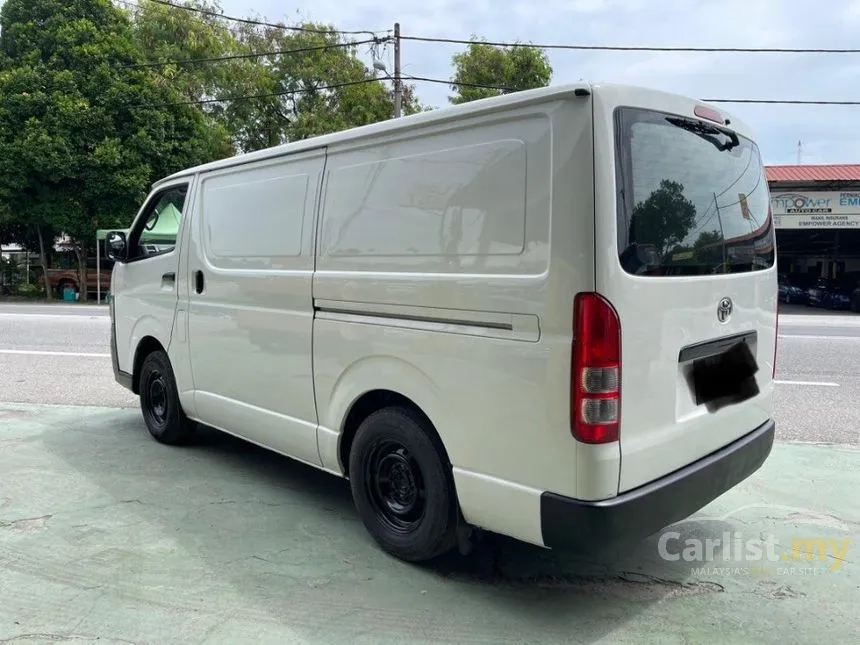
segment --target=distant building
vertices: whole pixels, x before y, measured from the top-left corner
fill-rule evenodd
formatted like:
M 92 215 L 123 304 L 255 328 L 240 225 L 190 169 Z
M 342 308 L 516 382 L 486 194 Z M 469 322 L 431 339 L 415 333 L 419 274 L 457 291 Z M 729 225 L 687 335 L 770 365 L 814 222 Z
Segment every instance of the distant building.
M 809 282 L 821 277 L 838 279 L 848 272 L 860 271 L 860 164 L 843 165 L 801 165 L 767 166 L 766 172 L 771 194 L 771 203 L 776 231 L 779 272 L 792 276 L 795 282 Z

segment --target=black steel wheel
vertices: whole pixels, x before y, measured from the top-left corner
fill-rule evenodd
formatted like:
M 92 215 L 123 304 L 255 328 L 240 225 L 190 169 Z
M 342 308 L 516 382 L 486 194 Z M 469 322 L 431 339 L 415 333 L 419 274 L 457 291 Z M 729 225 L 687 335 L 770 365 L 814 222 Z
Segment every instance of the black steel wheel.
M 187 418 L 179 400 L 175 379 L 169 359 L 164 351 L 158 350 L 151 353 L 144 359 L 139 376 L 139 393 L 142 412 L 147 427 L 152 436 L 161 443 L 173 445 L 184 443 L 191 438 L 196 424 Z
M 365 493 L 379 519 L 390 531 L 403 534 L 415 529 L 423 518 L 425 513 L 427 492 L 418 462 L 408 448 L 399 441 L 382 439 L 373 445 L 366 460 L 362 483 L 365 488 Z
M 456 530 L 459 511 L 450 468 L 442 448 L 425 419 L 409 408 L 395 407 L 378 411 L 367 418 L 358 429 L 350 451 L 349 464 L 350 483 L 356 508 L 367 530 L 385 551 L 403 560 L 413 562 L 429 560 L 456 547 Z

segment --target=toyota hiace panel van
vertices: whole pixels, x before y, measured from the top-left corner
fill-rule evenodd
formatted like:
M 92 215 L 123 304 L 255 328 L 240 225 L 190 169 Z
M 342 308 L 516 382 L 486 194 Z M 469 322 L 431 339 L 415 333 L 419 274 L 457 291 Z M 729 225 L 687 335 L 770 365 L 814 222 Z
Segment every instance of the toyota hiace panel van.
M 116 380 L 139 396 L 143 418 L 154 438 L 168 445 L 188 441 L 198 423 L 215 428 L 349 480 L 358 515 L 383 549 L 407 561 L 421 561 L 471 543 L 470 535 L 486 530 L 551 549 L 640 540 L 692 514 L 755 472 L 767 458 L 775 435 L 772 406 L 777 329 L 777 266 L 768 188 L 758 147 L 747 126 L 734 116 L 690 98 L 644 88 L 582 83 L 509 94 L 300 141 L 188 169 L 157 182 L 129 229 L 108 234 L 107 253 L 116 262 L 111 283 L 111 352 Z

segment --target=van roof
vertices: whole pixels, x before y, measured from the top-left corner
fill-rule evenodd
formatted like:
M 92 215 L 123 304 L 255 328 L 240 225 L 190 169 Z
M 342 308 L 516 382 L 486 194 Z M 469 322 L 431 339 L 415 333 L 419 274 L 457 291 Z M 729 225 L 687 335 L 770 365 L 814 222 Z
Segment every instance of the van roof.
M 386 134 L 466 117 L 492 113 L 532 104 L 545 102 L 573 96 L 584 90 L 590 94 L 600 87 L 610 87 L 635 93 L 645 92 L 653 95 L 676 99 L 692 100 L 683 95 L 631 85 L 595 84 L 586 81 L 521 91 L 460 104 L 344 130 L 237 155 L 179 171 L 154 183 L 153 188 L 178 178 L 191 176 L 200 172 L 211 171 L 316 149 L 338 143 L 360 140 L 382 134 Z M 730 118 L 734 130 L 742 133 L 746 128 L 732 115 L 721 109 L 721 113 Z

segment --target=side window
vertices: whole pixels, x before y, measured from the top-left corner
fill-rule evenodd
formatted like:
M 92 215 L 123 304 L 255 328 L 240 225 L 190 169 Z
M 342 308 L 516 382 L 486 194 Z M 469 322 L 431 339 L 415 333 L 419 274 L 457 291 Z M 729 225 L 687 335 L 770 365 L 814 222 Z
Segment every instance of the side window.
M 187 195 L 188 185 L 184 184 L 179 186 L 172 186 L 152 196 L 147 205 L 146 209 L 131 233 L 128 240 L 129 252 L 129 259 L 136 260 L 168 253 L 174 249 L 181 224 Z

